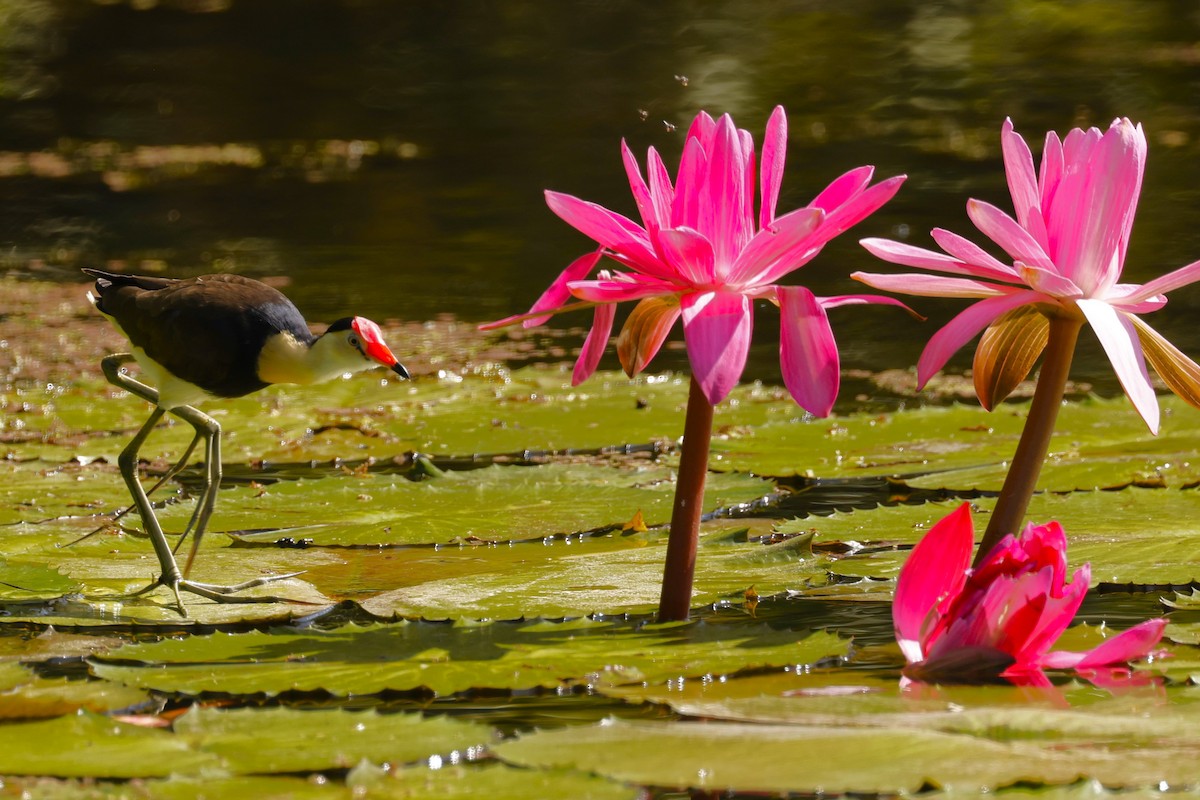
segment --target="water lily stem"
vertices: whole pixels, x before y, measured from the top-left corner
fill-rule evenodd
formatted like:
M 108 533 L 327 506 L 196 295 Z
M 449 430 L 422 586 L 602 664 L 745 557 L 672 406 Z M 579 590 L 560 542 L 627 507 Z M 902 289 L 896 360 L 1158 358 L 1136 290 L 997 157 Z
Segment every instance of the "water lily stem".
M 1052 314 L 1050 320 L 1047 345 L 1028 416 L 994 510 L 975 556 L 974 566 L 978 566 L 997 543 L 1010 533 L 1018 533 L 1037 485 L 1041 467 L 1046 458 L 1062 401 L 1079 333 L 1084 321 L 1081 315 Z
M 707 474 L 714 409 L 694 377 L 691 383 L 686 413 L 683 440 L 677 479 L 674 505 L 670 528 L 658 618 L 659 622 L 687 620 L 690 610 L 700 521 L 703 510 L 703 497 Z

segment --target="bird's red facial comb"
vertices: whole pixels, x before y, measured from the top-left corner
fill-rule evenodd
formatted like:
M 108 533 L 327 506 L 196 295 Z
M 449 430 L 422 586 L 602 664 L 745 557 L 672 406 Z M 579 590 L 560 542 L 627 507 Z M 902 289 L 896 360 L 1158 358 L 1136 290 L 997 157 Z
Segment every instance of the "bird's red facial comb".
M 352 329 L 358 334 L 362 342 L 363 351 L 368 357 L 406 377 L 407 373 L 396 358 L 384 341 L 380 327 L 371 320 L 361 317 L 354 317 L 351 324 Z

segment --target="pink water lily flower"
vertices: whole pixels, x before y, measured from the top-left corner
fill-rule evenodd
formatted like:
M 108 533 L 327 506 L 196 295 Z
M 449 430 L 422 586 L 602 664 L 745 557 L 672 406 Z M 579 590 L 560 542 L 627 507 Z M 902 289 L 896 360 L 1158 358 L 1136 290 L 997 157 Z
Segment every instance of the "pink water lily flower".
M 1200 279 L 1200 260 L 1141 285 L 1120 283 L 1146 162 L 1147 146 L 1142 127 L 1120 117 L 1103 133 L 1097 129 L 1074 129 L 1062 141 L 1053 131 L 1047 134 L 1039 172 L 1035 168 L 1030 149 L 1008 119 L 1002 126 L 1002 150 L 1016 219 L 993 205 L 972 198 L 966 206 L 971 221 L 1012 259 L 1011 265 L 995 258 L 974 243 L 945 229 L 934 229 L 931 234 L 944 253 L 883 239 L 864 239 L 862 245 L 885 261 L 964 277 L 917 274 L 893 275 L 858 273 L 851 276 L 871 286 L 910 295 L 981 298 L 932 336 L 918 363 L 918 379 L 923 386 L 959 348 L 999 318 L 1023 306 L 1037 306 L 1051 314 L 1082 315 L 1098 336 L 1128 397 L 1153 433 L 1159 427 L 1159 408 L 1146 368 L 1147 359 L 1172 390 L 1193 404 L 1200 403 L 1200 368 L 1136 315 L 1160 309 L 1167 302 L 1164 293 Z M 1028 370 L 1039 351 L 1032 352 L 1023 369 Z
M 1110 638 L 1088 652 L 1050 651 L 1053 644 L 1071 623 L 1088 589 L 1091 568 L 1085 564 L 1067 582 L 1066 537 L 1060 524 L 1029 525 L 1019 537 L 1006 536 L 974 570 L 969 567 L 974 533 L 969 504 L 964 504 L 934 525 L 914 548 L 898 577 L 892 613 L 897 640 L 908 663 L 906 677 L 934 682 L 946 679 L 1015 677 L 1047 669 L 1090 669 L 1123 663 L 1149 655 L 1161 638 L 1167 620 L 1151 619 Z
M 776 282 L 813 259 L 827 242 L 868 216 L 894 195 L 905 178 L 900 175 L 870 186 L 874 167 L 862 166 L 837 178 L 806 207 L 776 217 L 787 142 L 785 111 L 777 106 L 768 122 L 762 153 L 756 214 L 756 159 L 753 138 L 725 115 L 716 120 L 702 111 L 690 126 L 674 184 L 656 149 L 650 147 L 644 176 L 630 148 L 622 142 L 623 162 L 642 224 L 598 205 L 550 190 L 545 195 L 550 209 L 601 247 L 569 265 L 528 312 L 483 327 L 498 327 L 521 319 L 528 326 L 544 323 L 550 314 L 595 304 L 595 320 L 572 377 L 577 385 L 592 374 L 611 333 L 616 302 L 637 301 L 617 341 L 618 356 L 628 375 L 638 374 L 655 355 L 680 316 L 693 375 L 711 404 L 721 401 L 741 377 L 749 348 L 755 300 L 767 300 L 782 309 L 780 356 L 784 382 L 799 405 L 822 417 L 830 412 L 839 386 L 839 356 L 826 311 L 837 306 L 870 302 L 904 306 L 891 298 L 866 295 L 820 298 L 802 286 L 782 286 Z M 589 278 L 603 255 L 624 269 Z M 567 305 L 572 297 L 585 303 Z

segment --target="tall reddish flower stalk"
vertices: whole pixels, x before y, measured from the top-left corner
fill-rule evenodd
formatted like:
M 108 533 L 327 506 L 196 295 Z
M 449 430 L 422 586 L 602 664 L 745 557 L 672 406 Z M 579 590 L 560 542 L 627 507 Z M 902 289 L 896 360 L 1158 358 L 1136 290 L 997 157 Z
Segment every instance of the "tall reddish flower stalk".
M 854 273 L 853 277 L 874 287 L 911 295 L 981 298 L 932 336 L 918 363 L 918 380 L 923 386 L 957 350 L 986 328 L 974 359 L 975 387 L 982 404 L 989 409 L 1004 399 L 1027 374 L 1044 350 L 1045 356 L 1027 421 L 977 556 L 977 564 L 1004 536 L 1018 532 L 1047 454 L 1079 332 L 1086 322 L 1095 331 L 1128 397 L 1153 434 L 1159 430 L 1159 406 L 1147 372 L 1147 361 L 1178 396 L 1200 408 L 1200 367 L 1138 317 L 1166 304 L 1165 293 L 1200 279 L 1200 260 L 1142 285 L 1119 283 L 1142 183 L 1148 145 L 1141 127 L 1124 118 L 1115 120 L 1107 131 L 1074 129 L 1062 141 L 1053 131 L 1047 134 L 1039 173 L 1035 171 L 1031 150 L 1007 119 L 1001 135 L 1007 178 L 1016 218 L 983 201 L 971 199 L 966 208 L 973 223 L 1012 259 L 1011 265 L 994 258 L 969 240 L 938 228 L 931 233 L 944 254 L 881 238 L 861 241 L 874 255 L 891 262 L 951 275 Z
M 742 375 L 749 348 L 755 300 L 765 300 L 781 309 L 780 361 L 784 383 L 798 404 L 818 417 L 830 413 L 839 387 L 839 356 L 826 311 L 837 306 L 860 303 L 903 305 L 890 298 L 866 295 L 820 298 L 804 287 L 778 285 L 778 281 L 814 258 L 828 241 L 871 214 L 895 194 L 904 178 L 900 175 L 870 186 L 873 166 L 858 167 L 835 180 L 806 207 L 778 216 L 776 207 L 783 174 L 787 136 L 785 111 L 777 106 L 768 123 L 758 170 L 752 135 L 735 127 L 728 114 L 717 120 L 701 112 L 688 131 L 674 184 L 659 154 L 650 147 L 644 176 L 630 148 L 622 142 L 623 162 L 642 223 L 576 197 L 549 191 L 545 195 L 552 212 L 599 244 L 599 249 L 574 261 L 526 313 L 483 326 L 493 328 L 521 321 L 527 326 L 543 324 L 552 314 L 594 306 L 593 324 L 574 369 L 573 383 L 578 384 L 594 373 L 612 330 L 617 302 L 636 301 L 617 339 L 617 354 L 627 375 L 637 375 L 656 355 L 676 320 L 681 318 L 692 376 L 659 615 L 664 621 L 688 618 L 714 405 L 724 399 Z M 622 268 L 589 278 L 604 256 Z

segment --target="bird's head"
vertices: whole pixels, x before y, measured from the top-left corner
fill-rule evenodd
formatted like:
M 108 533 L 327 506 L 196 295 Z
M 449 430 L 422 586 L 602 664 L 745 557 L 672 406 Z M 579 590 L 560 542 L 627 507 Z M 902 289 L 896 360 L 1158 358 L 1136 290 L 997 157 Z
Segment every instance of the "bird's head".
M 384 341 L 380 327 L 374 321 L 361 317 L 346 317 L 333 322 L 320 338 L 327 348 L 337 352 L 338 360 L 346 363 L 346 371 L 356 372 L 377 365 L 386 367 L 405 379 L 410 378 L 408 371 L 397 359 Z

